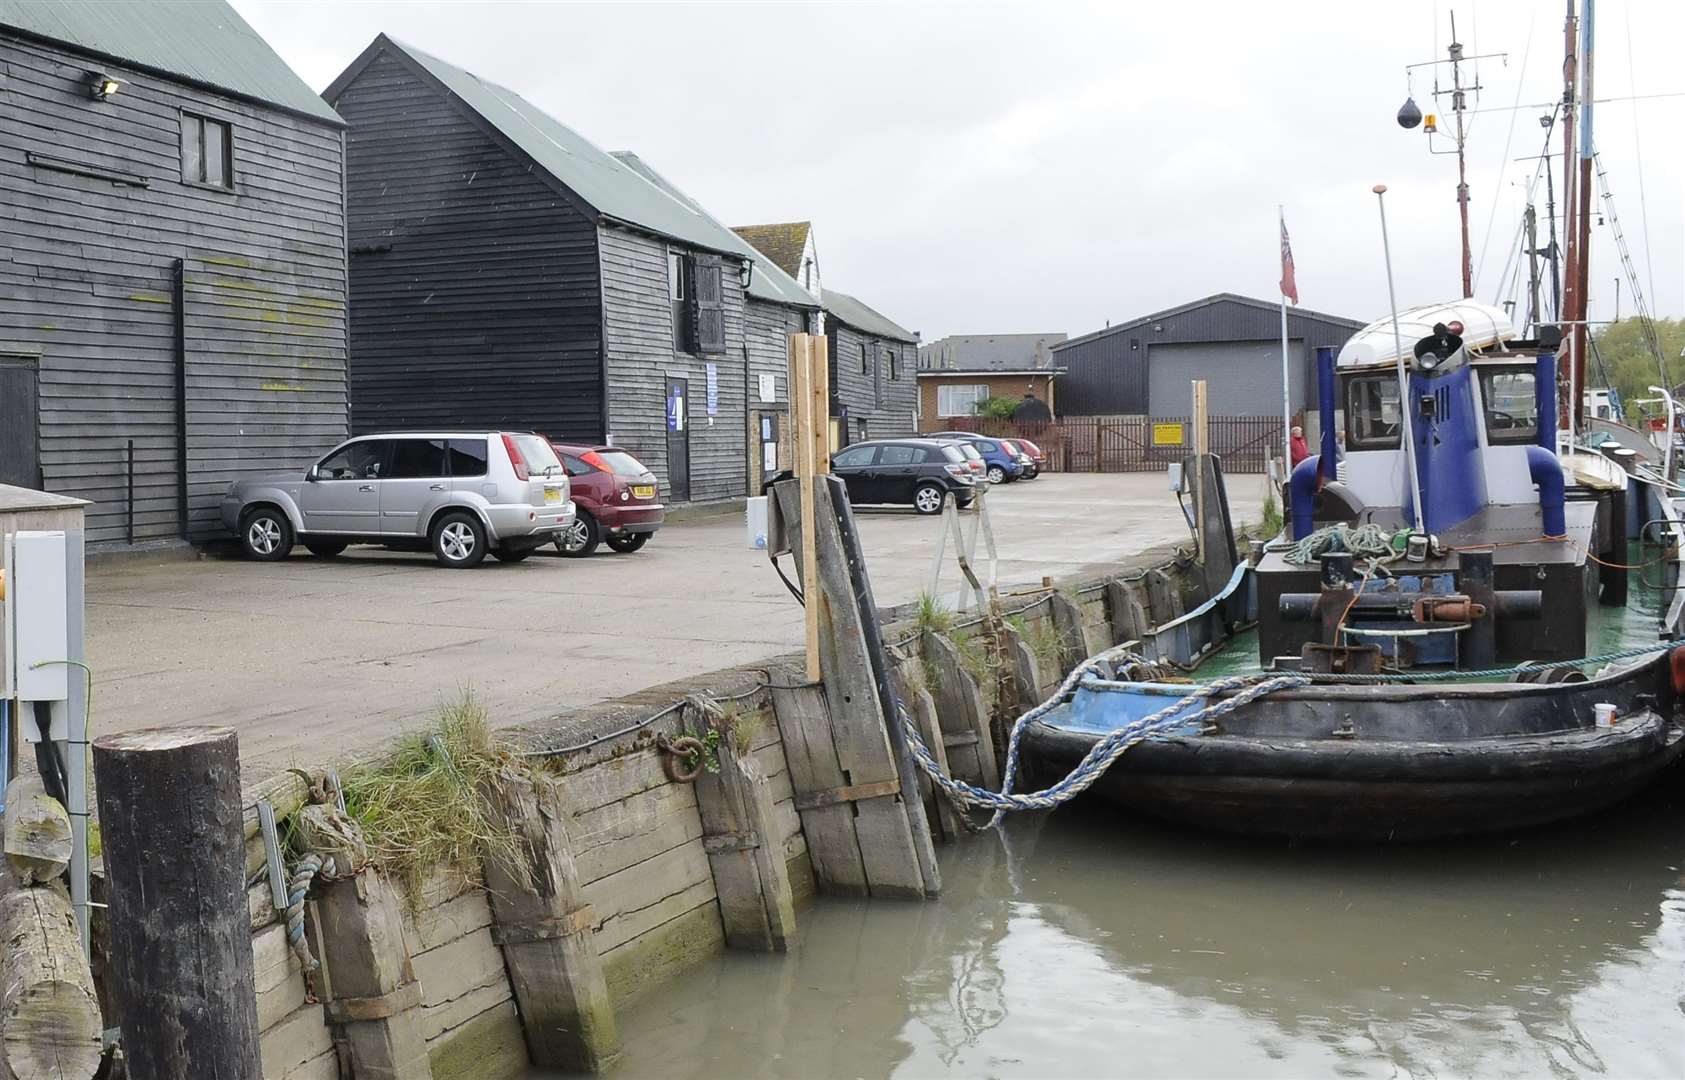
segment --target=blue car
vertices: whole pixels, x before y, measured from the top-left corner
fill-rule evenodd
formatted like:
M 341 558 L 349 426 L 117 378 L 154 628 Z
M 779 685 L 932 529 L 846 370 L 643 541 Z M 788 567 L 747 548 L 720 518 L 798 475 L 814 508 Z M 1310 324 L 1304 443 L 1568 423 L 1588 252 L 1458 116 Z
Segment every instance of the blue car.
M 1018 455 L 1008 451 L 998 440 L 963 432 L 940 432 L 926 437 L 933 437 L 968 443 L 983 457 L 987 479 L 994 484 L 1008 483 L 1020 478 L 1025 471 Z

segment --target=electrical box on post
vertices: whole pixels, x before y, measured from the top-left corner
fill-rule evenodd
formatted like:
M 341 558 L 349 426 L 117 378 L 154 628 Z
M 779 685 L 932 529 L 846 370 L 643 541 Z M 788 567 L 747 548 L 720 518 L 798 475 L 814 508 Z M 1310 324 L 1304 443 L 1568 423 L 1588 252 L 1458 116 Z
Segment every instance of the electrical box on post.
M 6 599 L 4 605 L 5 696 L 23 701 L 67 701 L 70 669 L 64 661 L 69 657 L 69 595 L 67 586 L 66 537 L 63 531 L 16 532 L 4 540 Z

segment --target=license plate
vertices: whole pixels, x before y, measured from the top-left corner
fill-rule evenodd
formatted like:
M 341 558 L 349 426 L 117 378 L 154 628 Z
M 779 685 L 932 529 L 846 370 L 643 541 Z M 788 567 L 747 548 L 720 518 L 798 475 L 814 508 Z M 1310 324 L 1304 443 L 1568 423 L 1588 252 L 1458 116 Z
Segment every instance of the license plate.
M 544 492 L 544 500 L 546 504 L 556 504 L 562 502 L 562 495 L 560 490 L 555 488 L 546 488 Z
M 632 493 L 635 498 L 643 499 L 654 498 L 656 490 L 655 487 L 651 485 L 636 485 L 632 487 Z

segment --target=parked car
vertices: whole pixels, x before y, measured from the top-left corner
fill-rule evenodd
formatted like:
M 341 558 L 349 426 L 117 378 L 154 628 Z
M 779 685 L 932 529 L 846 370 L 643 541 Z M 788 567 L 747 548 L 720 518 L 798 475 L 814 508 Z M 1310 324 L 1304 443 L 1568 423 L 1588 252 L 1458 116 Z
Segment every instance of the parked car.
M 1028 439 L 1017 436 L 1014 440 L 1022 450 L 1026 452 L 1034 464 L 1037 474 L 1048 469 L 1048 456 L 1037 444 Z
M 221 503 L 221 519 L 251 557 L 269 562 L 287 557 L 296 541 L 320 557 L 335 557 L 351 544 L 379 544 L 402 549 L 431 550 L 439 563 L 452 568 L 476 567 L 489 552 L 504 562 L 518 562 L 573 524 L 575 515 L 565 468 L 545 438 L 529 432 L 405 433 L 362 436 L 346 441 L 305 470 L 260 475 L 232 482 Z
M 1002 447 L 1009 453 L 1015 456 L 1021 467 L 1023 479 L 1033 479 L 1039 474 L 1039 470 L 1034 460 L 1025 449 L 1021 440 L 1015 439 L 1000 439 Z
M 844 480 L 852 504 L 910 504 L 919 514 L 940 514 L 949 496 L 962 508 L 973 502 L 976 478 L 962 451 L 944 440 L 909 438 L 855 443 L 832 455 L 831 471 Z
M 1017 451 L 1008 451 L 999 440 L 979 435 L 974 432 L 949 431 L 933 433 L 925 437 L 962 441 L 974 448 L 984 461 L 986 478 L 993 484 L 1009 483 L 1019 478 L 1024 472 Z
M 593 553 L 602 541 L 616 552 L 629 553 L 640 550 L 663 524 L 664 512 L 656 476 L 634 456 L 622 448 L 581 444 L 552 443 L 569 476 L 576 509 L 574 522 L 568 529 L 556 535 L 556 545 L 564 556 L 584 557 Z

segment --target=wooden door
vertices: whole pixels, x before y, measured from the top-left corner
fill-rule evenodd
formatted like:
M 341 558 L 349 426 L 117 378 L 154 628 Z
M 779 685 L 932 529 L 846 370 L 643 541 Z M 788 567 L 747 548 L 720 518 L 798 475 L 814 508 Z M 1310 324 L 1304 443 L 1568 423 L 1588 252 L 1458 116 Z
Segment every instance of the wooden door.
M 0 483 L 35 489 L 42 488 L 38 433 L 38 370 L 33 358 L 9 358 L 0 356 Z

